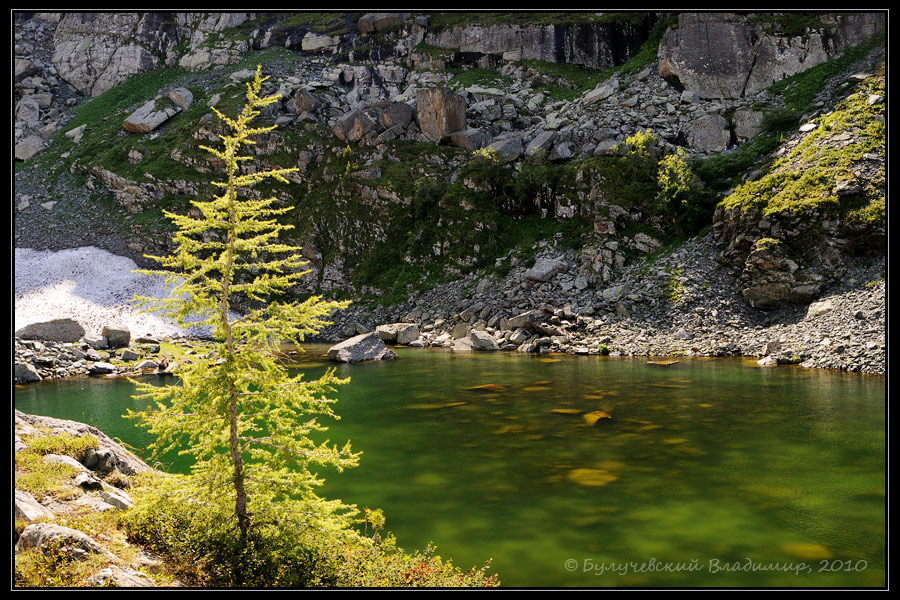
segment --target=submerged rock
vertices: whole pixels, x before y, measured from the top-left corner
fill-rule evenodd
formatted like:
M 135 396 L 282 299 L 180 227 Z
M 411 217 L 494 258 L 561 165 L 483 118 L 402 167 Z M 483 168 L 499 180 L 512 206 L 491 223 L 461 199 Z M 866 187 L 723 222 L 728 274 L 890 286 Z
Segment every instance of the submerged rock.
M 605 469 L 580 468 L 569 471 L 568 478 L 579 485 L 590 486 L 603 486 L 613 481 L 617 480 L 617 477 Z
M 590 426 L 594 425 L 598 421 L 602 419 L 610 419 L 612 418 L 609 414 L 604 411 L 597 410 L 583 415 L 583 418 L 586 424 Z
M 374 331 L 352 337 L 331 347 L 328 351 L 328 359 L 333 361 L 350 363 L 377 360 L 385 360 L 397 357 L 396 353 L 386 347 L 384 343 Z

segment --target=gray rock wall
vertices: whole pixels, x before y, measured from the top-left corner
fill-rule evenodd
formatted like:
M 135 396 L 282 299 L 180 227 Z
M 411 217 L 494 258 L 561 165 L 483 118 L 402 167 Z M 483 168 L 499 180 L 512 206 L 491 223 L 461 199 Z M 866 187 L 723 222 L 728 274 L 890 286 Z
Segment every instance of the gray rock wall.
M 549 25 L 521 26 L 517 25 L 463 26 L 425 34 L 425 42 L 438 48 L 456 49 L 464 53 L 476 53 L 495 56 L 510 60 L 532 59 L 553 62 L 579 64 L 595 68 L 604 68 L 621 64 L 638 52 L 649 35 L 649 18 L 647 24 L 639 26 L 588 23 L 568 25 Z
M 667 30 L 659 47 L 659 73 L 672 84 L 694 92 L 702 98 L 736 98 L 754 94 L 780 80 L 832 59 L 850 47 L 885 29 L 885 14 L 867 13 L 821 16 L 821 27 L 805 30 L 803 35 L 780 35 L 770 21 L 760 15 L 742 15 L 731 13 L 684 13 L 679 16 L 678 26 Z

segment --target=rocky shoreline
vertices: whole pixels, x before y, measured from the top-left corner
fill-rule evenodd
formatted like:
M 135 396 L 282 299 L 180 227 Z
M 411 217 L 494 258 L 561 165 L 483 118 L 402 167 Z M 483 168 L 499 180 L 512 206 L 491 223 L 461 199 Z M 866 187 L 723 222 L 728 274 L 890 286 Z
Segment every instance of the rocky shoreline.
M 400 322 L 415 323 L 421 333 L 407 345 L 450 347 L 463 351 L 473 341 L 476 349 L 488 349 L 635 356 L 723 356 L 770 357 L 769 364 L 798 364 L 802 366 L 885 374 L 885 259 L 861 259 L 844 267 L 845 282 L 809 305 L 766 311 L 750 308 L 741 296 L 736 275 L 717 260 L 718 250 L 710 234 L 693 238 L 655 261 L 651 256 L 627 268 L 614 286 L 601 291 L 578 287 L 574 253 L 548 247 L 538 252 L 534 266 L 517 265 L 502 279 L 472 276 L 425 292 L 408 303 L 392 307 L 352 307 L 335 316 L 335 324 L 322 333 L 321 341 L 332 341 L 375 330 L 379 324 Z M 479 345 L 475 338 L 489 337 L 495 343 Z
M 414 296 L 409 302 L 390 307 L 354 305 L 333 315 L 334 323 L 312 341 L 334 343 L 374 330 L 385 343 L 419 347 L 439 347 L 462 351 L 507 351 L 624 356 L 742 356 L 764 359 L 762 365 L 797 364 L 807 367 L 885 374 L 886 361 L 885 259 L 862 259 L 845 265 L 843 283 L 809 305 L 765 311 L 752 308 L 741 298 L 737 275 L 717 260 L 718 250 L 711 233 L 691 239 L 663 255 L 650 256 L 627 267 L 614 286 L 600 291 L 579 285 L 575 252 L 544 243 L 533 265 L 515 264 L 504 277 L 475 274 Z M 160 342 L 167 340 L 187 356 L 210 352 L 201 338 L 140 337 L 111 349 L 104 335 L 66 341 L 15 339 L 15 377 L 16 383 L 85 375 L 137 375 L 155 371 L 161 358 Z M 395 323 L 409 323 L 408 327 L 384 327 Z

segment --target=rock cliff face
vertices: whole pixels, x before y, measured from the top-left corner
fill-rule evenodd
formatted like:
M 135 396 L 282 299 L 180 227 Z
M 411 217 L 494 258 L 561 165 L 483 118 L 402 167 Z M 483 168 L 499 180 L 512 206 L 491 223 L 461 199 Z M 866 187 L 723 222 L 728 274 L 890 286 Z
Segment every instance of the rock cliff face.
M 480 55 L 489 61 L 512 60 L 540 60 L 558 63 L 576 64 L 594 68 L 606 68 L 621 64 L 638 52 L 648 36 L 655 17 L 649 14 L 643 24 L 629 25 L 602 23 L 584 23 L 565 25 L 521 26 L 517 25 L 463 26 L 425 34 L 424 42 L 439 48 L 458 50 L 462 53 Z
M 95 96 L 123 81 L 130 75 L 158 67 L 163 63 L 167 50 L 178 41 L 178 32 L 171 14 L 163 13 L 112 13 L 66 13 L 60 20 L 54 35 L 55 48 L 53 63 L 60 76 L 84 95 Z
M 755 94 L 776 82 L 834 58 L 844 50 L 883 30 L 886 26 L 884 14 L 817 15 L 814 22 L 799 30 L 786 31 L 780 25 L 785 16 L 750 15 L 723 13 L 686 13 L 679 16 L 678 26 L 669 28 L 663 38 L 659 50 L 659 72 L 669 83 L 694 92 L 704 98 L 735 98 Z

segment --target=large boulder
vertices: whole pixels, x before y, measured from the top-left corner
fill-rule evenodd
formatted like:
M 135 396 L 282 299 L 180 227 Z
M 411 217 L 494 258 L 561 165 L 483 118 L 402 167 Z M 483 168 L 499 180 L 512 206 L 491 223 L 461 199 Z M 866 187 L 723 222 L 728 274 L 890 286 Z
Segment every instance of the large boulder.
M 734 130 L 735 135 L 740 142 L 748 140 L 752 138 L 762 131 L 763 112 L 745 108 L 736 110 L 733 116 Z
M 536 331 L 536 327 L 540 325 L 544 318 L 544 313 L 539 310 L 531 310 L 509 318 L 507 321 L 506 327 L 511 330 L 519 329 L 520 328 L 529 331 Z
M 413 114 L 412 108 L 404 103 L 382 100 L 365 107 L 348 113 L 336 121 L 332 126 L 332 131 L 340 140 L 345 141 L 357 142 L 371 134 L 372 137 L 388 130 L 395 128 L 402 133 L 412 120 Z
M 182 111 L 182 108 L 176 105 L 167 98 L 150 100 L 144 104 L 127 117 L 123 123 L 123 128 L 127 131 L 135 133 L 147 133 L 155 129 L 176 114 Z
M 322 105 L 321 101 L 310 91 L 301 88 L 296 91 L 292 100 L 294 109 L 298 114 L 302 114 L 305 112 L 313 113 Z
M 418 327 L 415 323 L 393 323 L 376 327 L 376 333 L 383 342 L 401 345 L 407 345 L 418 338 L 420 334 Z
M 440 143 L 449 137 L 452 133 L 466 129 L 466 100 L 460 95 L 455 93 L 448 88 L 438 87 L 417 90 L 417 103 L 419 127 L 421 131 L 427 138 L 436 143 Z
M 493 351 L 499 350 L 499 346 L 495 339 L 485 331 L 473 330 L 469 334 L 472 350 Z
M 482 129 L 474 128 L 450 133 L 450 144 L 468 151 L 473 152 L 483 147 L 487 144 L 489 137 Z
M 14 152 L 15 159 L 25 161 L 44 150 L 46 146 L 42 138 L 37 135 L 31 135 L 24 138 L 15 145 Z
M 78 323 L 72 319 L 65 318 L 49 321 L 29 324 L 15 332 L 15 336 L 22 339 L 73 343 L 79 341 L 85 333 L 84 328 Z
M 748 257 L 741 275 L 742 288 L 741 293 L 746 302 L 751 306 L 761 309 L 775 309 L 790 305 L 806 304 L 816 299 L 824 289 L 828 283 L 823 276 L 808 269 L 801 269 L 797 262 L 788 256 L 783 245 L 774 241 L 764 244 L 757 243 Z
M 55 519 L 55 515 L 38 502 L 30 493 L 19 490 L 15 490 L 14 507 L 14 514 L 16 519 L 21 519 L 27 523 L 31 523 L 38 520 L 51 520 Z
M 331 347 L 328 351 L 328 359 L 333 361 L 350 363 L 379 360 L 384 360 L 396 358 L 396 353 L 386 347 L 384 343 L 374 331 L 352 337 Z
M 555 275 L 566 270 L 567 266 L 564 262 L 548 258 L 540 258 L 535 261 L 534 266 L 527 270 L 525 274 L 526 279 L 538 282 L 544 282 L 548 281 Z
M 126 347 L 130 344 L 131 336 L 130 330 L 125 326 L 117 324 L 105 325 L 102 331 L 102 336 L 106 338 L 109 348 L 122 348 Z
M 701 152 L 716 153 L 724 151 L 728 146 L 730 139 L 730 133 L 727 127 L 727 120 L 719 114 L 707 114 L 693 121 L 687 125 L 687 139 L 690 147 Z
M 341 42 L 341 38 L 337 36 L 330 36 L 309 31 L 303 38 L 301 42 L 301 49 L 306 52 L 323 52 L 335 50 Z
M 14 367 L 14 383 L 27 383 L 41 381 L 42 379 L 36 368 L 32 365 L 27 363 L 17 363 Z
M 168 92 L 168 98 L 177 106 L 183 110 L 187 110 L 193 102 L 193 95 L 187 88 L 179 87 Z
M 377 128 L 377 123 L 361 110 L 357 110 L 343 116 L 332 125 L 332 130 L 336 137 L 342 141 L 357 142 L 364 136 Z
M 523 144 L 521 136 L 513 133 L 508 134 L 502 134 L 496 138 L 488 147 L 491 152 L 497 157 L 505 162 L 510 162 L 516 160 L 525 153 L 525 148 Z

